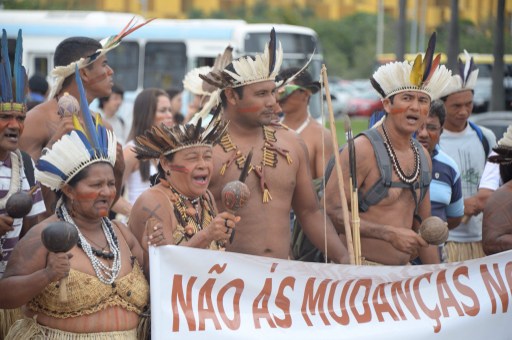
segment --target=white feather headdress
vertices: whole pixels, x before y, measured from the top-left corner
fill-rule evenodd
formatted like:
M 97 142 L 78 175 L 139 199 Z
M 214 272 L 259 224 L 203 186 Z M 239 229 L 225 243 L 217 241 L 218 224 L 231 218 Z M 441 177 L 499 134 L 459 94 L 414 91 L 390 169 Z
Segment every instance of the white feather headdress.
M 210 92 L 205 91 L 203 88 L 203 81 L 200 77 L 200 75 L 206 76 L 213 68 L 209 66 L 203 66 L 193 69 L 186 74 L 183 80 L 183 84 L 184 88 L 190 92 L 195 95 L 210 95 Z
M 430 96 L 431 100 L 438 99 L 445 88 L 449 84 L 451 77 L 451 71 L 447 69 L 444 65 L 440 65 L 440 53 L 434 58 L 436 35 L 434 31 L 429 41 L 427 49 L 423 58 L 421 54 L 418 54 L 414 62 L 394 62 L 381 66 L 373 75 L 370 80 L 376 91 L 380 94 L 382 98 L 387 98 L 395 94 L 406 91 L 420 91 Z
M 218 71 L 213 70 L 206 76 L 200 76 L 204 81 L 213 86 L 217 89 L 211 93 L 209 101 L 203 106 L 202 110 L 195 115 L 192 120 L 193 123 L 197 122 L 200 118 L 204 119 L 215 106 L 219 105 L 221 92 L 227 88 L 235 88 L 255 83 L 266 81 L 275 81 L 280 69 L 283 59 L 283 52 L 281 43 L 276 40 L 276 34 L 274 28 L 270 31 L 270 40 L 265 46 L 263 53 L 255 56 L 244 56 L 232 61 L 228 66 Z
M 60 190 L 63 184 L 67 183 L 76 175 L 89 165 L 99 162 L 107 162 L 114 166 L 116 159 L 116 149 L 117 143 L 115 135 L 101 124 L 101 118 L 99 114 L 96 117 L 94 122 L 89 110 L 87 101 L 79 73 L 78 65 L 75 69 L 76 80 L 80 93 L 80 103 L 84 125 L 81 124 L 76 115 L 73 115 L 74 130 L 67 134 L 57 141 L 47 153 L 41 156 L 37 163 L 35 173 L 35 178 L 44 185 L 55 191 Z
M 448 86 L 446 87 L 440 97 L 448 96 L 448 95 L 466 90 L 473 90 L 476 84 L 478 76 L 479 70 L 470 54 L 464 49 L 465 59 L 465 63 L 459 58 L 458 62 L 458 66 L 457 70 L 458 74 L 453 75 L 450 81 Z
M 48 96 L 48 100 L 53 99 L 58 94 L 62 87 L 64 80 L 75 72 L 75 68 L 81 69 L 89 65 L 102 56 L 119 45 L 122 39 L 134 31 L 154 20 L 154 18 L 137 25 L 135 25 L 134 18 L 132 18 L 119 34 L 105 38 L 100 41 L 102 48 L 98 49 L 96 52 L 89 56 L 81 58 L 80 59 L 65 66 L 57 66 L 51 71 L 51 75 L 54 79 L 54 83 L 51 89 L 50 95 Z

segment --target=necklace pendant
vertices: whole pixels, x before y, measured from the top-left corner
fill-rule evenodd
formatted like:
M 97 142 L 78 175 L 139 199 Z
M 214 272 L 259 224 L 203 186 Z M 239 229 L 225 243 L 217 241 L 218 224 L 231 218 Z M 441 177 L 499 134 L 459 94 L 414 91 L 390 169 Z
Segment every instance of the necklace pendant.
M 194 230 L 194 226 L 192 224 L 188 224 L 184 229 L 185 230 L 185 234 L 190 237 L 194 235 L 195 234 Z
M 187 207 L 185 211 L 187 215 L 188 216 L 193 217 L 191 216 L 195 216 L 197 212 L 195 208 L 193 207 Z

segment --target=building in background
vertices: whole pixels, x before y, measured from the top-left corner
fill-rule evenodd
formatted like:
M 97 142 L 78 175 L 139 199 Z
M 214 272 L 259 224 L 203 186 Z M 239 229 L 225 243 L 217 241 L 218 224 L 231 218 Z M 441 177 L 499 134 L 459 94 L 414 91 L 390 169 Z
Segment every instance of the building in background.
M 74 8 L 86 8 L 92 10 L 115 11 L 136 13 L 148 17 L 171 18 L 185 18 L 193 11 L 201 11 L 204 15 L 209 15 L 215 12 L 226 12 L 243 6 L 249 9 L 261 3 L 267 3 L 273 7 L 294 8 L 306 8 L 312 11 L 317 17 L 330 20 L 336 20 L 359 12 L 372 13 L 377 13 L 379 0 L 281 0 L 277 1 L 271 0 L 68 0 Z M 408 8 L 407 15 L 408 20 L 421 17 L 424 11 L 426 19 L 426 28 L 428 32 L 442 24 L 449 22 L 450 18 L 450 0 L 408 0 L 407 4 Z M 498 0 L 459 0 L 459 19 L 471 21 L 476 25 L 488 23 L 491 17 L 495 17 Z M 399 11 L 399 0 L 382 0 L 385 14 L 398 19 Z M 509 23 L 512 19 L 512 1 L 507 1 L 505 7 L 505 20 Z M 50 4 L 55 0 L 38 0 L 42 4 Z

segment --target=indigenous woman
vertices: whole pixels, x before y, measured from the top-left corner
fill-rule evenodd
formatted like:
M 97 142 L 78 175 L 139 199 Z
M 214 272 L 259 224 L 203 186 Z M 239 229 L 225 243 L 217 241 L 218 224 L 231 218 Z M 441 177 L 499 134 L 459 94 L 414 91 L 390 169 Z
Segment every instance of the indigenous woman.
M 142 251 L 137 241 L 125 226 L 110 221 L 107 216 L 116 194 L 113 168 L 116 157 L 116 138 L 99 123 L 95 126 L 88 110 L 80 78 L 76 77 L 81 91 L 82 111 L 85 129 L 74 116 L 75 129 L 65 135 L 39 159 L 35 176 L 40 182 L 61 195 L 55 214 L 31 229 L 20 241 L 12 254 L 0 286 L 0 290 L 11 292 L 1 296 L 0 302 L 10 308 L 24 305 L 25 318 L 16 322 L 11 328 L 6 339 L 138 339 L 137 328 L 143 311 L 148 302 L 149 287 L 140 266 L 143 262 Z M 68 253 L 53 253 L 46 249 L 41 240 L 42 231 L 51 223 L 64 220 L 77 230 L 79 240 Z M 59 280 L 66 279 L 68 301 L 59 299 Z
M 155 126 L 137 139 L 134 150 L 139 159 L 159 158 L 158 172 L 159 183 L 144 192 L 137 200 L 132 210 L 129 221 L 129 226 L 141 244 L 145 238 L 146 224 L 148 218 L 154 228 L 148 240 L 155 245 L 173 244 L 200 248 L 217 249 L 221 248 L 230 237 L 239 218 L 228 212 L 224 212 L 217 215 L 217 210 L 211 193 L 207 190 L 212 173 L 213 166 L 212 155 L 212 147 L 224 133 L 225 124 L 214 118 L 206 129 L 201 128 L 201 119 L 195 124 L 179 125 L 169 128 L 164 125 Z

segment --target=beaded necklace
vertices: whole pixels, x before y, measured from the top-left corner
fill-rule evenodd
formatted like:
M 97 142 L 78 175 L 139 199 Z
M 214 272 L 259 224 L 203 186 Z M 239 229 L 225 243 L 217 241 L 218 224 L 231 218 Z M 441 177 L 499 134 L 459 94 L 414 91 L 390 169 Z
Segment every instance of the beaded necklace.
M 11 173 L 10 184 L 9 189 L 7 193 L 4 197 L 0 199 L 0 209 L 5 209 L 6 204 L 8 199 L 15 193 L 20 191 L 22 186 L 22 178 L 21 174 L 22 164 L 22 158 L 20 153 L 18 151 L 10 153 L 11 165 Z M 7 234 L 5 234 L 0 237 L 0 266 L 5 268 L 7 261 L 3 259 L 7 256 L 7 252 L 4 252 L 3 246 L 7 238 Z
M 121 257 L 117 238 L 110 221 L 108 218 L 102 218 L 102 228 L 112 255 L 105 252 L 105 256 L 96 254 L 99 252 L 104 253 L 99 250 L 93 250 L 92 246 L 87 241 L 69 214 L 64 204 L 57 209 L 57 215 L 60 219 L 70 223 L 76 228 L 79 238 L 78 245 L 85 253 L 89 259 L 99 281 L 105 284 L 113 285 L 120 272 L 121 268 Z M 110 267 L 98 259 L 97 256 L 106 257 L 113 260 Z
M 249 173 L 254 172 L 259 179 L 261 188 L 263 195 L 263 203 L 267 203 L 271 201 L 272 197 L 264 176 L 264 166 L 276 168 L 278 160 L 277 157 L 278 154 L 285 158 L 290 165 L 293 161 L 288 150 L 282 149 L 275 145 L 277 139 L 275 136 L 276 130 L 268 126 L 263 126 L 263 132 L 264 144 L 262 148 L 263 152 L 263 156 L 260 165 L 250 165 Z M 228 160 L 223 164 L 220 171 L 220 175 L 224 175 L 227 168 L 235 161 L 237 166 L 241 171 L 245 163 L 246 157 L 233 142 L 228 131 L 226 132 L 222 138 L 220 144 L 226 153 L 232 152 L 232 154 Z
M 420 159 L 419 152 L 411 137 L 410 144 L 412 149 L 415 157 L 414 169 L 411 175 L 406 175 L 402 169 L 400 165 L 394 150 L 391 143 L 384 124 L 382 124 L 382 128 L 384 135 L 385 140 L 384 143 L 388 154 L 392 162 L 394 170 L 401 181 L 405 183 L 410 184 L 414 183 L 418 179 L 420 172 Z
M 182 194 L 178 191 L 166 181 L 161 180 L 162 184 L 170 189 L 172 193 L 169 198 L 173 204 L 175 216 L 178 222 L 178 225 L 173 235 L 176 244 L 178 245 L 185 240 L 187 241 L 206 226 L 210 224 L 213 219 L 214 213 L 214 209 L 212 203 L 207 198 L 206 193 L 202 196 L 191 199 Z M 201 212 L 198 212 L 198 208 L 200 208 Z

